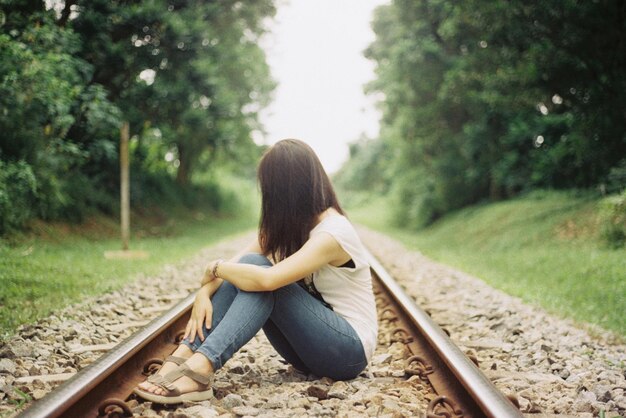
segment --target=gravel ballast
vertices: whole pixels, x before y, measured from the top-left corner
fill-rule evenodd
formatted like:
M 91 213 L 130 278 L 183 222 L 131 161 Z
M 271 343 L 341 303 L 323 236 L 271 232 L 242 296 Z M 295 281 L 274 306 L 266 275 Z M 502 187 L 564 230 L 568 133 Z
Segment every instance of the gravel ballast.
M 429 259 L 386 236 L 366 229 L 360 229 L 359 233 L 372 252 L 422 308 L 428 311 L 436 322 L 449 331 L 452 339 L 465 353 L 477 355 L 481 369 L 504 393 L 517 395 L 523 412 L 592 417 L 606 410 L 606 418 L 626 414 L 626 345 L 616 343 L 611 334 L 599 331 L 591 333 L 566 320 L 557 318 L 492 288 L 480 280 Z M 130 401 L 135 416 L 197 417 L 230 416 L 286 417 L 291 416 L 377 416 L 394 417 L 423 415 L 425 406 L 434 395 L 429 387 L 415 376 L 407 379 L 403 370 L 407 354 L 403 345 L 390 339 L 388 324 L 382 322 L 377 350 L 368 369 L 358 378 L 348 382 L 338 382 L 301 373 L 284 363 L 261 332 L 217 373 L 214 387 L 216 398 L 200 403 L 161 408 L 148 402 Z M 254 236 L 244 235 L 207 248 L 195 257 L 177 266 L 167 266 L 159 275 L 139 278 L 122 289 L 72 305 L 37 323 L 20 327 L 13 339 L 0 348 L 0 416 L 17 411 L 25 398 L 40 399 L 51 390 L 194 290 L 207 262 L 215 258 L 232 256 Z
M 571 321 L 555 317 L 536 307 L 525 304 L 519 299 L 492 288 L 479 279 L 445 265 L 432 261 L 418 252 L 407 250 L 403 245 L 387 236 L 361 227 L 359 233 L 370 250 L 422 308 L 427 311 L 438 324 L 449 331 L 452 339 L 465 353 L 477 355 L 481 370 L 506 394 L 517 394 L 523 413 L 561 414 L 590 417 L 598 416 L 604 411 L 606 417 L 626 416 L 626 347 L 614 334 L 596 329 L 591 332 Z

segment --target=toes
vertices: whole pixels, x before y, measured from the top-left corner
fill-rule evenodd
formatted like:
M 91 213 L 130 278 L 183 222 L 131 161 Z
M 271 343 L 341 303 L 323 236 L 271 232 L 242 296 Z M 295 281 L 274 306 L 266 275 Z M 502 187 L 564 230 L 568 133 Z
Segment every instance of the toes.
M 159 388 L 159 387 L 150 383 L 146 382 L 146 385 L 141 389 L 143 389 L 148 392 L 155 393 Z

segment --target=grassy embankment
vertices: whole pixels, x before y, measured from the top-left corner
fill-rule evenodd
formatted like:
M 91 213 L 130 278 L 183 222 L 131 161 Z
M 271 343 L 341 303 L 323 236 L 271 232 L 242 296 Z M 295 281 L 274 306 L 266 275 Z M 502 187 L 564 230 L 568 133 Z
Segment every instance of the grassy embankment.
M 135 213 L 131 218 L 132 237 L 130 246 L 132 250 L 143 250 L 149 253 L 149 258 L 129 260 L 108 260 L 104 258 L 104 251 L 120 249 L 119 228 L 116 220 L 99 216 L 93 217 L 81 225 L 51 224 L 40 223 L 33 225 L 30 232 L 0 242 L 0 340 L 11 334 L 19 324 L 27 323 L 48 315 L 54 310 L 80 300 L 85 296 L 101 294 L 123 286 L 139 274 L 155 274 L 166 264 L 176 263 L 192 256 L 204 247 L 254 227 L 257 221 L 257 210 L 252 198 L 256 193 L 250 184 L 237 184 L 247 202 L 239 202 L 238 210 L 223 214 L 180 209 L 158 215 L 153 211 L 142 214 Z
M 474 206 L 452 213 L 425 229 L 413 232 L 391 225 L 385 199 L 368 199 L 365 205 L 348 209 L 351 219 L 392 236 L 411 248 L 415 249 L 436 260 L 453 266 L 481 278 L 489 284 L 525 301 L 542 307 L 548 311 L 583 322 L 595 324 L 613 331 L 622 336 L 626 336 L 626 248 L 611 249 L 600 240 L 598 231 L 597 210 L 598 199 L 589 195 L 555 192 L 537 192 L 508 201 Z

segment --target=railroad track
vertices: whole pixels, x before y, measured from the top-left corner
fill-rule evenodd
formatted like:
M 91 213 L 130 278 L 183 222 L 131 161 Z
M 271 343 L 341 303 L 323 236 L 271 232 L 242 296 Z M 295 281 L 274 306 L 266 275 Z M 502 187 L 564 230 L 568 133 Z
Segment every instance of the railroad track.
M 437 395 L 427 406 L 428 418 L 445 417 L 522 417 L 514 398 L 508 398 L 498 390 L 478 368 L 476 359 L 467 357 L 450 339 L 446 333 L 410 298 L 374 257 L 370 255 L 370 262 L 374 276 L 374 289 L 380 321 L 385 321 L 393 325 L 393 340 L 402 342 L 411 354 L 406 361 L 405 372 L 407 376 L 415 375 L 430 383 Z M 163 358 L 171 353 L 179 343 L 193 303 L 195 294 L 191 294 L 161 316 L 111 350 L 46 396 L 22 412 L 18 417 L 117 417 L 132 416 L 131 410 L 126 402 L 135 386 L 158 368 Z

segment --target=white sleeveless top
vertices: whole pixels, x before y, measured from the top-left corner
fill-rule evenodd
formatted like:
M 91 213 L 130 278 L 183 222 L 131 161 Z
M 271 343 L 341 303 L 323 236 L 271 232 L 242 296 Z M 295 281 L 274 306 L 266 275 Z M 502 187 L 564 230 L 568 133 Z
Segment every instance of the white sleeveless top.
M 339 215 L 328 215 L 310 231 L 310 237 L 316 234 L 323 233 L 329 233 L 351 257 L 354 263 L 355 268 L 337 267 L 327 264 L 313 274 L 313 282 L 317 290 L 326 302 L 353 327 L 362 342 L 368 363 L 376 347 L 378 327 L 376 308 L 372 287 L 372 279 L 365 249 L 353 226 L 345 216 Z

